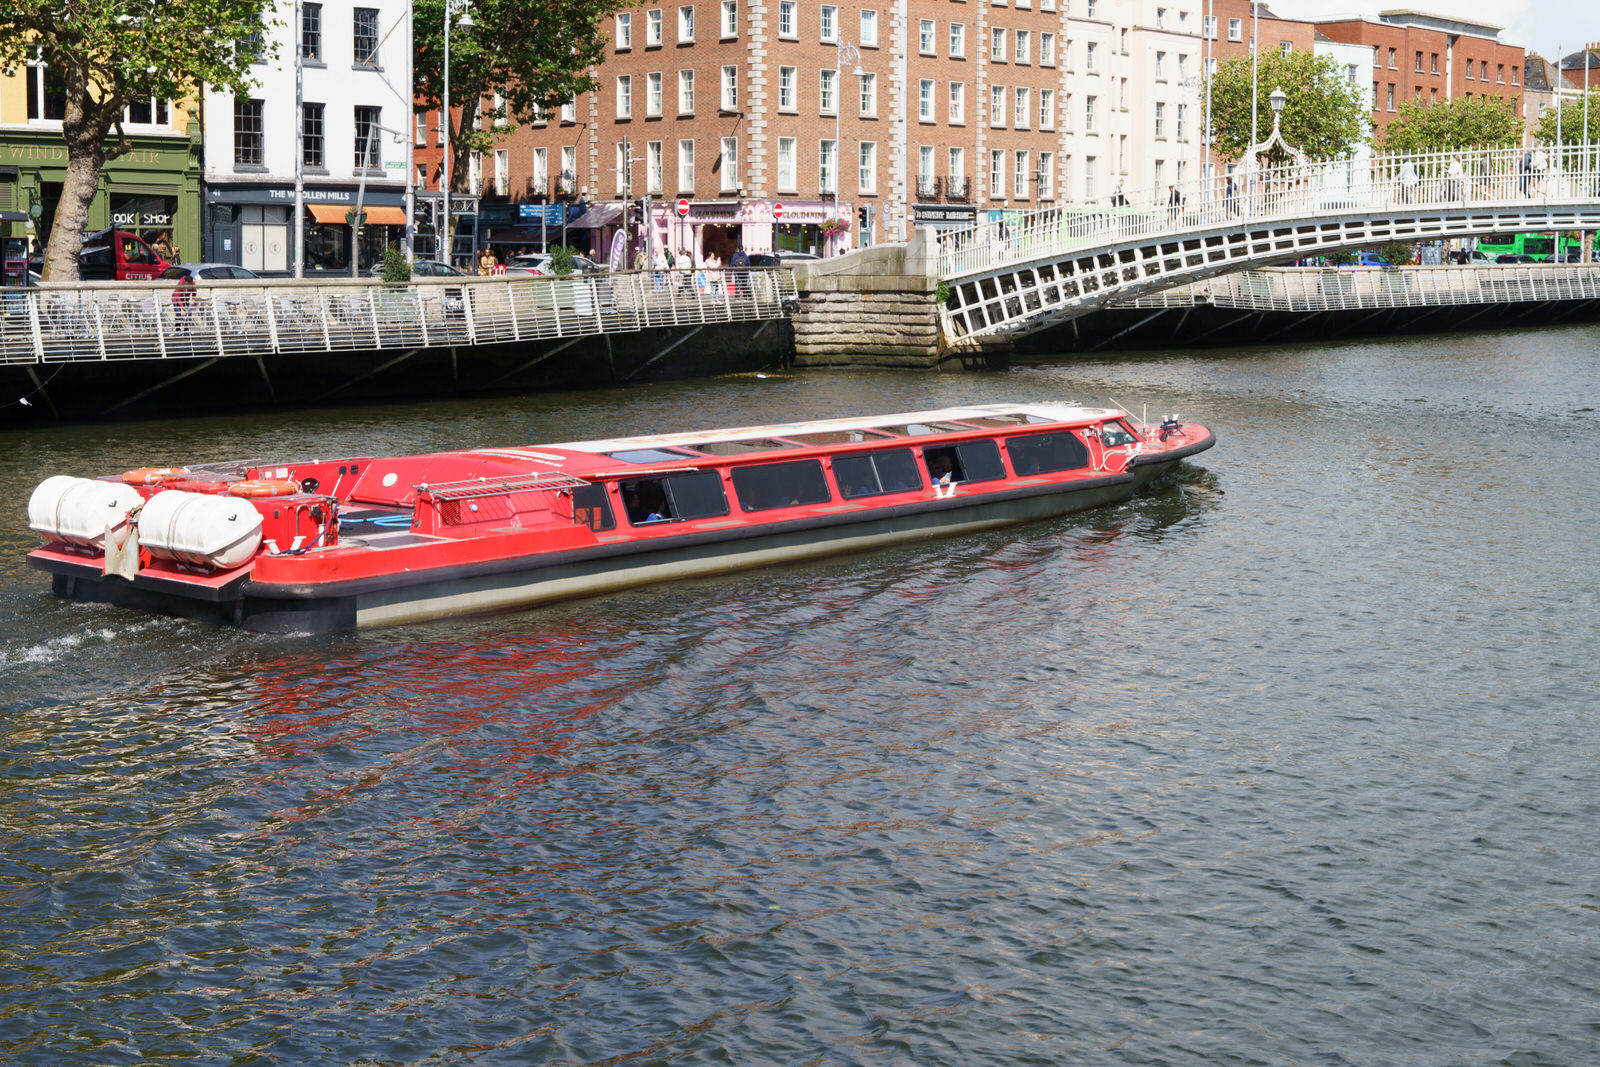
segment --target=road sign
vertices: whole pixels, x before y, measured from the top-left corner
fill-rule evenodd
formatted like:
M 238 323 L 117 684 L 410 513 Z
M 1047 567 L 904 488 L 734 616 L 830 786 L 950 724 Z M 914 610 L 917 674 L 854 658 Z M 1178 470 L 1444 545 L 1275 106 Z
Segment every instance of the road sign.
M 679 198 L 676 203 L 676 212 L 679 217 L 686 217 L 690 209 L 690 201 L 686 198 Z
M 772 213 L 774 220 L 781 220 L 784 212 L 784 205 L 780 202 L 774 202 L 772 209 Z

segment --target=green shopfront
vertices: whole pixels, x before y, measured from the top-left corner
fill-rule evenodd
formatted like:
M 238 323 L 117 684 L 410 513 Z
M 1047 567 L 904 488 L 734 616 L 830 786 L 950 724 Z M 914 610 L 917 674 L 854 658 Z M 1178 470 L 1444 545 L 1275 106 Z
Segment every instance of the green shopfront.
M 85 232 L 91 232 L 111 226 L 135 232 L 151 243 L 167 232 L 181 259 L 198 260 L 201 251 L 200 142 L 187 136 L 154 137 L 130 135 L 131 150 L 106 164 L 101 173 L 100 186 L 90 206 Z M 59 131 L 10 129 L 0 132 L 0 235 L 29 241 L 37 237 L 41 248 L 48 243 L 66 172 L 67 152 Z

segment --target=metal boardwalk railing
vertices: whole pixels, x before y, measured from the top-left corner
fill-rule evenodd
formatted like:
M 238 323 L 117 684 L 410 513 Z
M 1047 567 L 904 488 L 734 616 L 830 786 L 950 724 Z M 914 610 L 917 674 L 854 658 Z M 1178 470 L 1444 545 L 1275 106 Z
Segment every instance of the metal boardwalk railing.
M 936 268 L 952 292 L 941 314 L 947 340 L 1025 334 L 1091 311 L 1110 302 L 1231 271 L 1377 243 L 1561 228 L 1600 227 L 1600 153 L 1555 149 L 1499 149 L 1322 161 L 1267 169 L 1241 169 L 1236 176 L 1115 195 L 1104 203 L 1004 213 L 992 221 L 939 235 Z
M 357 351 L 465 346 L 631 332 L 651 328 L 784 318 L 798 297 L 790 269 L 728 268 L 718 271 L 654 271 L 543 277 L 424 279 L 395 287 L 371 281 L 312 284 L 270 281 L 181 286 L 170 283 L 110 283 L 0 290 L 0 364 L 266 355 L 294 352 Z

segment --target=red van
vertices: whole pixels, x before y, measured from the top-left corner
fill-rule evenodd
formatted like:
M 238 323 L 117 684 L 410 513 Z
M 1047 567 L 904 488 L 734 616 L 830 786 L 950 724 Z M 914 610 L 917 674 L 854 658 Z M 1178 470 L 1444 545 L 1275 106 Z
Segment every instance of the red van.
M 80 255 L 79 274 L 82 281 L 139 281 L 156 279 L 167 265 L 142 238 L 131 232 L 116 230 L 105 230 L 87 235 Z

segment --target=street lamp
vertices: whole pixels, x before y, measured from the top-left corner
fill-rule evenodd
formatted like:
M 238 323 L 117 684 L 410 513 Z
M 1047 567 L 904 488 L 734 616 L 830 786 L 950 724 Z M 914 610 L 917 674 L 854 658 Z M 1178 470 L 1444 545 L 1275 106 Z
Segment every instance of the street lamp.
M 450 218 L 450 199 L 452 174 L 450 136 L 449 45 L 452 13 L 456 5 L 454 0 L 446 0 L 444 8 L 443 43 L 443 77 L 441 122 L 443 142 L 442 173 L 442 197 L 443 217 L 436 252 L 436 259 L 449 264 L 451 239 Z M 471 29 L 476 27 L 469 10 L 463 10 L 456 26 L 462 29 Z
M 835 108 L 836 127 L 833 147 L 835 158 L 835 169 L 833 185 L 835 208 L 835 221 L 841 221 L 840 208 L 840 188 L 842 176 L 842 160 L 840 118 L 842 114 L 843 100 L 842 74 L 846 64 L 852 65 L 852 74 L 859 77 L 867 74 L 860 65 L 860 53 L 857 47 L 839 40 L 836 44 L 836 61 Z

